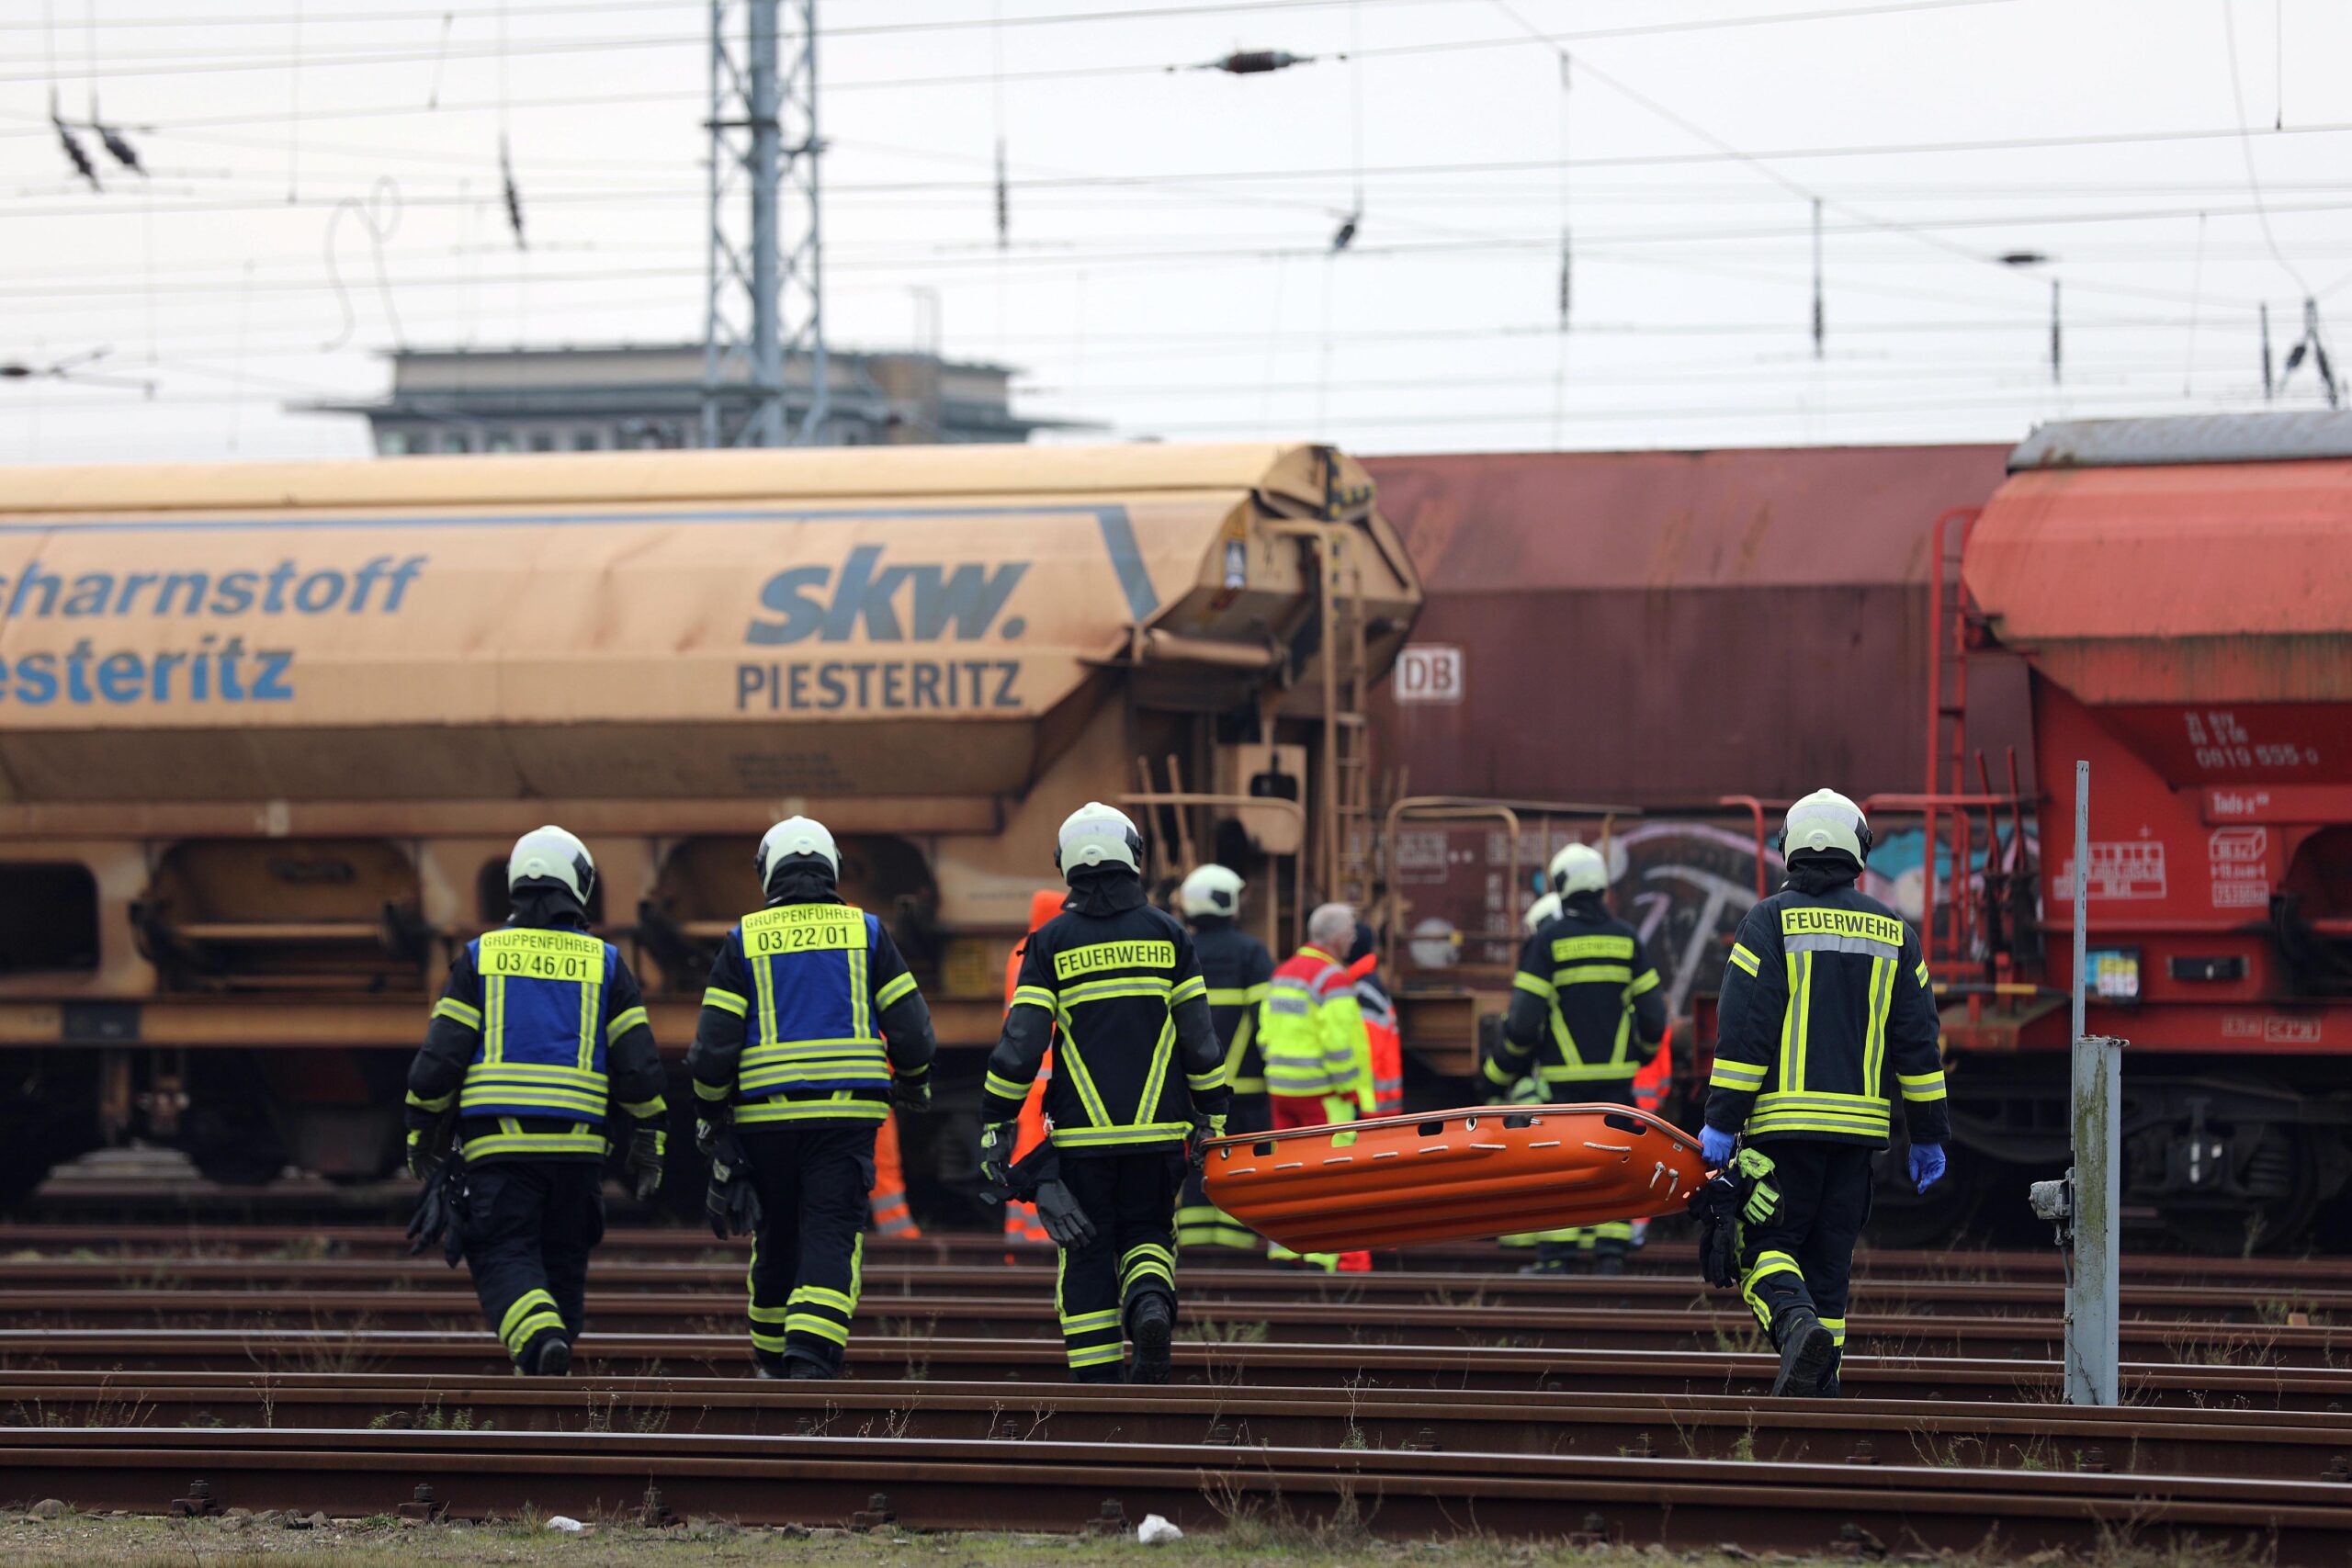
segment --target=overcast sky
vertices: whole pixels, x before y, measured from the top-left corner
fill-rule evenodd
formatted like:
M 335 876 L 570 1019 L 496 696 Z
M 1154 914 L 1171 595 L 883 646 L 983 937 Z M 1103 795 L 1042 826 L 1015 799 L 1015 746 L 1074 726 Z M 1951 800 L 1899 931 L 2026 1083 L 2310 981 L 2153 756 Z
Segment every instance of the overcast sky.
M 827 335 L 837 347 L 907 347 L 933 292 L 947 353 L 1015 365 L 1023 411 L 1099 421 L 1117 438 L 1321 437 L 1362 452 L 2014 439 L 2049 417 L 2261 406 L 2256 305 L 2267 300 L 2279 360 L 2301 334 L 2304 295 L 2352 318 L 2349 6 L 2322 0 L 822 0 Z M 368 449 L 361 420 L 288 412 L 288 401 L 381 393 L 387 347 L 698 340 L 702 333 L 707 6 L 688 0 L 10 0 L 0 19 L 0 357 L 40 367 L 107 347 L 92 380 L 0 380 L 0 462 L 350 456 Z M 100 162 L 101 193 L 74 178 L 47 119 L 52 86 L 66 117 L 126 126 L 149 177 Z M 1170 71 L 1240 47 L 1317 57 L 1272 75 Z M 521 186 L 530 248 L 517 252 L 498 196 L 502 127 Z M 1811 342 L 1813 198 L 1823 201 L 1826 353 Z M 990 169 L 1001 133 L 1012 176 L 1010 249 L 998 249 Z M 1569 330 L 1557 328 L 1562 222 L 1574 231 Z M 2063 383 L 2050 368 L 2051 279 L 2062 283 Z M 2281 400 L 2318 406 L 2308 364 Z M 1353 245 L 1329 250 L 1361 198 Z

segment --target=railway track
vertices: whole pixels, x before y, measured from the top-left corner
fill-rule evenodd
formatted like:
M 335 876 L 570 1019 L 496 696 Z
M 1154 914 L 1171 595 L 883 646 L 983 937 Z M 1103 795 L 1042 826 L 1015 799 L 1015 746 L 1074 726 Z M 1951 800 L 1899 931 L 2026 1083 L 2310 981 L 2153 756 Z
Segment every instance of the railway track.
M 1366 1524 L 1385 1536 L 1457 1536 L 1463 1532 L 1688 1547 L 1731 1543 L 1817 1553 L 1977 1548 L 1992 1540 L 2004 1552 L 2088 1548 L 2122 1534 L 2143 1543 L 2219 1539 L 2289 1565 L 2339 1563 L 2352 1536 L 2343 1485 L 2327 1481 L 1994 1470 L 1914 1464 L 1724 1463 L 1689 1459 L 1207 1445 L 874 1437 L 257 1429 L 56 1429 L 0 1431 L 0 1485 L 78 1505 L 159 1512 L 183 1495 L 208 1505 L 390 1514 L 405 1503 L 469 1517 L 511 1512 L 525 1502 L 584 1517 L 623 1518 L 650 1508 L 758 1522 L 1001 1529 L 1010 1516 L 1035 1529 L 1067 1529 L 1156 1511 L 1194 1529 L 1269 1516 Z
M 1339 1275 L 1306 1270 L 1211 1266 L 1183 1269 L 1182 1295 L 1194 1304 L 1298 1303 L 1332 1309 L 1367 1304 L 1467 1309 L 1602 1306 L 1679 1313 L 1700 1304 L 1720 1307 L 1728 1300 L 1693 1278 L 1661 1274 L 1610 1278 L 1403 1272 Z M 453 1277 L 437 1257 L 289 1259 L 204 1257 L 164 1258 L 128 1254 L 112 1257 L 11 1258 L 0 1262 L 0 1280 L 10 1289 L 74 1290 L 157 1289 L 287 1292 L 449 1290 Z M 2257 1323 L 2284 1326 L 2352 1323 L 2352 1290 L 2281 1286 L 2264 1295 L 2237 1286 L 2139 1284 L 2122 1292 L 2123 1314 L 2133 1319 Z M 1970 1316 L 2055 1315 L 2064 1310 L 2060 1282 L 1912 1279 L 1898 1277 L 1863 1280 L 1854 1294 L 1860 1310 Z M 864 1299 L 876 1303 L 966 1297 L 1028 1284 L 1001 1261 L 986 1264 L 886 1263 L 865 1269 Z M 724 1262 L 598 1259 L 592 1277 L 600 1292 L 741 1292 L 745 1263 L 739 1253 Z
M 1686 1302 L 1680 1310 L 1362 1302 L 1339 1306 L 1316 1301 L 1189 1301 L 1180 1310 L 1178 1334 L 1214 1342 L 1317 1344 L 1339 1340 L 1374 1352 L 1401 1345 L 1679 1351 L 1753 1348 L 1759 1331 L 1746 1310 Z M 0 1321 L 21 1330 L 141 1328 L 480 1328 L 479 1306 L 471 1292 L 439 1290 L 288 1291 L 190 1289 L 0 1290 Z M 2167 1319 L 2123 1323 L 2121 1350 L 2130 1359 L 2320 1367 L 2352 1363 L 2352 1324 L 2236 1324 Z M 2058 1316 L 1968 1316 L 1855 1312 L 1849 1314 L 1848 1347 L 1854 1352 L 2042 1359 L 2061 1354 L 2064 1327 Z M 1051 1292 L 1040 1288 L 998 1296 L 915 1295 L 861 1300 L 857 1321 L 870 1331 L 975 1339 L 1035 1337 L 1055 1333 Z M 587 1320 L 600 1331 L 628 1335 L 729 1330 L 741 1319 L 741 1286 L 691 1292 L 591 1290 Z
M 405 1259 L 407 1247 L 399 1226 L 390 1224 L 0 1224 L 0 1258 L 10 1261 L 115 1255 L 223 1260 Z M 2124 1284 L 2199 1285 L 2274 1294 L 2300 1290 L 2352 1292 L 2352 1258 L 2231 1258 L 2131 1251 L 2121 1260 Z M 1866 1281 L 2063 1283 L 2063 1262 L 2054 1248 L 2028 1251 L 1864 1249 L 1856 1254 L 1856 1279 Z M 1009 1247 L 984 1236 L 956 1234 L 906 1242 L 867 1237 L 868 1273 L 906 1265 L 1051 1267 L 1049 1247 Z M 702 1227 L 656 1228 L 613 1228 L 597 1249 L 597 1269 L 619 1262 L 722 1262 L 740 1255 L 741 1244 L 717 1244 Z M 1559 1282 L 1515 1275 L 1523 1255 L 1495 1246 L 1419 1248 L 1380 1255 L 1380 1272 L 1354 1279 L 1385 1279 L 1393 1273 L 1496 1275 L 1536 1286 Z M 1628 1280 L 1657 1275 L 1695 1279 L 1695 1252 L 1688 1241 L 1659 1239 L 1632 1254 Z M 1246 1270 L 1270 1269 L 1256 1262 L 1240 1265 Z
M 1185 1342 L 1173 1347 L 1178 1382 L 1199 1387 L 1331 1386 L 1456 1393 L 1521 1393 L 1764 1395 L 1778 1363 L 1763 1353 Z M 0 1378 L 26 1372 L 126 1373 L 393 1373 L 462 1379 L 508 1378 L 512 1369 L 494 1339 L 477 1326 L 447 1332 L 356 1329 L 0 1330 Z M 2352 1411 L 2352 1370 L 2273 1366 L 2188 1365 L 2169 1361 L 2125 1362 L 2122 1382 L 2134 1407 L 2334 1412 Z M 1060 1345 L 1053 1338 L 983 1339 L 859 1334 L 849 1345 L 849 1379 L 1065 1386 L 1068 1375 Z M 1844 1365 L 1845 1390 L 1853 1399 L 2057 1403 L 2063 1396 L 2056 1360 L 1854 1355 Z M 582 1375 L 640 1378 L 742 1375 L 750 1354 L 741 1332 L 636 1336 L 593 1330 L 580 1341 L 575 1367 Z
M 1179 1440 L 1205 1446 L 1702 1459 L 1743 1461 L 1973 1465 L 2016 1470 L 2130 1471 L 2351 1483 L 2352 1413 L 2075 1409 L 2023 1403 L 1759 1401 L 1743 1394 L 1510 1393 L 1477 1398 L 1326 1386 L 1142 1389 L 1075 1384 L 1010 1391 L 1001 1382 L 880 1382 L 781 1388 L 748 1379 L 670 1378 L 534 1380 L 379 1374 L 111 1374 L 0 1372 L 0 1426 L 539 1431 L 681 1433 L 740 1436 L 899 1436 L 928 1439 L 1119 1443 Z
M 1246 1517 L 1366 1523 L 1380 1536 L 1492 1534 L 1799 1551 L 2086 1548 L 2109 1540 L 2235 1541 L 2282 1564 L 2342 1563 L 2352 1533 L 2352 1269 L 2143 1258 L 2125 1287 L 2125 1407 L 2085 1412 L 2058 1404 L 2061 1292 L 2040 1254 L 1865 1254 L 1840 1402 L 1767 1400 L 1774 1367 L 1745 1311 L 1696 1284 L 1687 1247 L 1650 1248 L 1651 1270 L 1609 1280 L 1403 1269 L 1341 1277 L 1251 1265 L 1189 1269 L 1175 1387 L 1097 1389 L 1068 1384 L 1041 1256 L 985 1245 L 874 1247 L 847 1380 L 812 1388 L 745 1380 L 741 1250 L 691 1232 L 620 1232 L 599 1258 L 574 1380 L 515 1380 L 459 1278 L 383 1231 L 126 1229 L 110 1236 L 0 1226 L 0 1496 L 59 1495 L 80 1506 L 159 1511 L 201 1478 L 214 1506 L 503 1516 L 526 1505 L 611 1520 L 662 1508 L 766 1523 L 841 1524 L 872 1494 L 907 1528 L 1078 1528 L 1112 1508 L 1205 1528 Z

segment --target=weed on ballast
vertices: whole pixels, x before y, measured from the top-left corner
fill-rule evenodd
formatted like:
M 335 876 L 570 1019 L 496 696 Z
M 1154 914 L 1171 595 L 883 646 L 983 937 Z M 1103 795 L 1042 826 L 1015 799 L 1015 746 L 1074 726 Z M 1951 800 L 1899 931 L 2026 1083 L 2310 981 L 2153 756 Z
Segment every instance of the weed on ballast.
M 1181 1341 L 1212 1344 L 1262 1344 L 1268 1342 L 1272 1327 L 1268 1321 L 1228 1322 L 1214 1319 L 1202 1319 L 1179 1326 L 1172 1337 Z

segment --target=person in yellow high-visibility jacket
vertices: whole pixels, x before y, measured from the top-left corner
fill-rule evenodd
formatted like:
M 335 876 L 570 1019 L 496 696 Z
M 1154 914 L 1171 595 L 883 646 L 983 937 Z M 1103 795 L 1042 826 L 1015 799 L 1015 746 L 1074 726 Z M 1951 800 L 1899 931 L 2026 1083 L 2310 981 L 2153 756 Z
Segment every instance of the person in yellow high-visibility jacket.
M 1351 978 L 1339 956 L 1351 950 L 1357 924 L 1351 906 L 1327 903 L 1308 917 L 1308 942 L 1275 970 L 1261 1011 L 1260 1033 L 1274 1129 L 1281 1131 L 1349 1122 L 1372 1113 L 1376 1101 L 1369 1040 Z M 1369 1254 L 1353 1252 L 1340 1255 L 1310 1255 L 1308 1261 L 1348 1271 L 1368 1270 Z M 1268 1256 L 1278 1260 L 1295 1255 L 1273 1247 Z

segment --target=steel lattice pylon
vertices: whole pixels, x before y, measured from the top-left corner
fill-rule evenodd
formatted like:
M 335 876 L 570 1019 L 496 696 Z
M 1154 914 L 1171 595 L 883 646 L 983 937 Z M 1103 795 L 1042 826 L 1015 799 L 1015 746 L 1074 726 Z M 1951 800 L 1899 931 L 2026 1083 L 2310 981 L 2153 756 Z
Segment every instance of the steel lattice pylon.
M 826 353 L 822 330 L 815 0 L 711 0 L 708 269 L 702 440 L 707 446 L 823 444 L 828 410 Z M 807 402 L 796 416 L 788 406 L 786 370 L 797 361 L 806 367 Z M 781 30 L 785 15 L 794 25 L 789 39 Z

